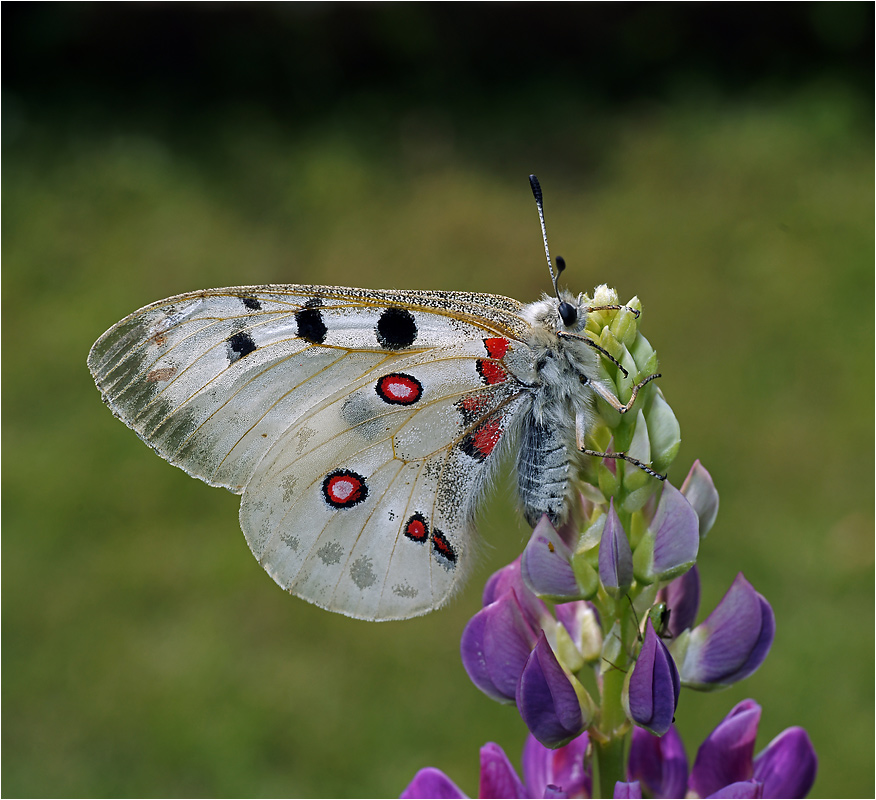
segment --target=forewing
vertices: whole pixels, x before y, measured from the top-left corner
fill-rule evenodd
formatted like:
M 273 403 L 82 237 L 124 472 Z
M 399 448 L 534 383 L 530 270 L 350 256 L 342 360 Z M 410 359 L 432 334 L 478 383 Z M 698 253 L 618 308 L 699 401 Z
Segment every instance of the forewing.
M 384 363 L 339 395 L 306 412 L 273 443 L 246 489 L 241 506 L 241 524 L 254 554 L 281 587 L 326 609 L 369 620 L 405 619 L 440 607 L 459 584 L 471 562 L 474 512 L 503 449 L 515 438 L 520 416 L 529 400 L 521 385 L 504 367 L 506 351 L 514 345 L 505 338 L 489 337 L 470 340 L 426 353 L 412 354 Z
M 305 423 L 320 407 L 379 370 L 391 372 L 390 364 L 398 359 L 493 335 L 514 337 L 524 331 L 517 301 L 497 296 L 447 292 L 401 292 L 293 285 L 287 286 L 239 287 L 191 293 L 155 303 L 122 320 L 96 341 L 87 361 L 107 405 L 165 459 L 206 482 L 241 493 L 263 457 L 292 431 L 305 430 Z

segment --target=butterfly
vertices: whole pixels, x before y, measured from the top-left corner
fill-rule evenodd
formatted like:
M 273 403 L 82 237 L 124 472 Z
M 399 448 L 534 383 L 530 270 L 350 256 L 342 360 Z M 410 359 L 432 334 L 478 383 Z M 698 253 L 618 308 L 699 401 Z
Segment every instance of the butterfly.
M 624 306 L 588 306 L 584 297 L 561 292 L 548 250 L 540 185 L 531 175 L 555 295 L 527 304 L 497 295 L 447 291 L 393 291 L 311 285 L 267 285 L 194 291 L 150 304 L 117 323 L 96 340 L 87 363 L 108 408 L 164 459 L 207 483 L 242 495 L 239 521 L 253 554 L 280 587 L 322 608 L 365 620 L 406 619 L 441 607 L 461 584 L 472 561 L 475 513 L 505 454 L 514 454 L 520 503 L 531 526 L 545 514 L 558 525 L 567 517 L 581 460 L 589 456 L 622 457 L 659 479 L 664 477 L 624 453 L 602 453 L 587 449 L 583 443 L 596 421 L 595 398 L 600 397 L 621 414 L 631 409 L 640 389 L 657 375 L 640 380 L 624 405 L 600 379 L 599 358 L 614 361 L 584 330 L 588 314 L 600 310 L 639 314 Z

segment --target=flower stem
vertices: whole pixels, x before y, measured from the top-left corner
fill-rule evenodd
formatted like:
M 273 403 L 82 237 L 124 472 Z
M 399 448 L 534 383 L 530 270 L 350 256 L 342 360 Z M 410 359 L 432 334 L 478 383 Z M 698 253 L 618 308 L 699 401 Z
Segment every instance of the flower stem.
M 611 669 L 603 675 L 602 698 L 599 731 L 601 735 L 593 738 L 595 762 L 598 784 L 594 785 L 594 792 L 598 791 L 600 797 L 613 797 L 615 782 L 625 780 L 625 753 L 627 736 L 629 728 L 621 700 L 621 696 L 625 675 L 619 669 Z
M 614 797 L 615 782 L 625 780 L 624 760 L 625 736 L 614 739 L 610 739 L 603 743 L 595 743 L 594 751 L 597 776 L 594 785 L 594 797 L 610 798 Z

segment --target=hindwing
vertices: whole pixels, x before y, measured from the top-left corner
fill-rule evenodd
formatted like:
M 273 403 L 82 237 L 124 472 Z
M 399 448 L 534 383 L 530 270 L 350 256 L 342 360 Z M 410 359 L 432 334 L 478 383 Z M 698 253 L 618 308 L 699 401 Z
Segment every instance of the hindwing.
M 406 618 L 442 605 L 464 572 L 470 555 L 474 510 L 502 444 L 515 436 L 528 397 L 510 365 L 525 355 L 517 340 L 527 330 L 517 301 L 498 296 L 447 292 L 399 292 L 312 286 L 272 286 L 219 289 L 183 295 L 142 308 L 106 332 L 93 347 L 88 361 L 105 403 L 165 459 L 208 483 L 242 493 L 241 524 L 255 556 L 282 587 L 322 607 L 364 619 Z

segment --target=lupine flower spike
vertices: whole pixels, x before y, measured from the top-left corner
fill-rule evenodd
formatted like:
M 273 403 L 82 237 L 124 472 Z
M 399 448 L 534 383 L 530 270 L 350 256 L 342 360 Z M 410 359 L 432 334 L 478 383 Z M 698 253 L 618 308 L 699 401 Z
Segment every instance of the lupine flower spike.
M 698 624 L 701 575 L 695 562 L 716 522 L 719 500 L 712 477 L 698 460 L 693 463 L 680 489 L 622 460 L 603 456 L 582 461 L 580 492 L 569 518 L 557 529 L 547 515 L 539 519 L 521 556 L 488 579 L 482 606 L 462 632 L 461 659 L 474 685 L 493 700 L 515 706 L 530 733 L 524 749 L 522 780 L 497 744 L 482 747 L 479 797 L 803 797 L 813 787 L 818 762 L 808 734 L 801 728 L 788 728 L 755 756 L 760 706 L 751 699 L 737 705 L 697 749 L 692 766 L 673 720 L 691 698 L 681 699 L 692 690 L 713 691 L 747 678 L 763 664 L 775 638 L 775 618 L 769 603 L 740 572 L 716 607 Z M 597 400 L 598 423 L 590 433 L 586 447 L 599 454 L 620 452 L 665 474 L 678 453 L 681 435 L 677 420 L 655 383 L 642 388 L 631 413 L 622 415 L 612 404 Z M 656 372 L 657 356 L 638 330 L 641 315 L 617 314 L 618 297 L 606 287 L 598 287 L 591 304 L 605 309 L 588 315 L 586 332 L 611 356 L 599 378 L 624 403 L 642 378 Z M 441 771 L 427 767 L 416 775 L 402 797 L 465 797 L 461 790 Z M 625 307 L 641 309 L 635 297 Z

